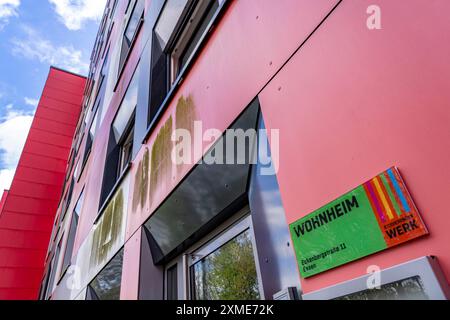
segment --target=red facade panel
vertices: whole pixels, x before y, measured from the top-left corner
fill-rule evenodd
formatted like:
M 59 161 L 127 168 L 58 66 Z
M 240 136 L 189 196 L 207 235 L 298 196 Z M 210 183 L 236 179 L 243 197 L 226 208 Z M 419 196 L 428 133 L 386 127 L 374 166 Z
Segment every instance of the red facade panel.
M 70 146 L 71 142 L 72 144 L 72 139 L 69 137 L 60 135 L 46 131 L 41 130 L 32 127 L 30 130 L 29 138 L 29 141 L 36 141 L 46 143 L 50 145 L 64 147 Z
M 61 111 L 66 112 L 70 114 L 76 115 L 78 114 L 75 110 L 77 106 L 76 104 L 64 101 L 60 99 L 56 99 L 52 97 L 44 96 L 42 96 L 40 102 L 40 106 L 41 104 L 46 107 L 53 109 L 57 111 Z
M 11 212 L 24 214 L 41 215 L 52 215 L 51 210 L 55 210 L 58 205 L 53 202 L 55 201 L 39 199 L 22 197 L 21 196 L 9 195 L 3 209 L 2 217 L 7 212 Z M 10 188 L 13 189 L 13 186 Z
M 36 289 L 13 289 L 9 288 L 5 289 L 0 288 L 0 298 L 1 300 L 10 299 L 11 296 L 14 296 L 16 299 L 21 300 L 30 300 L 34 298 Z
M 37 262 L 44 264 L 43 263 L 45 256 L 47 250 L 43 249 L 31 249 L 9 248 L 4 248 L 3 245 L 0 249 L 0 257 L 2 257 L 2 260 L 0 260 L 0 269 L 3 273 L 3 268 L 11 269 L 9 268 L 28 269 L 38 269 Z M 38 288 L 40 284 L 36 283 L 29 285 Z M 0 287 L 5 287 L 4 284 L 0 284 Z M 16 297 L 11 297 L 12 300 Z
M 15 179 L 17 181 L 34 182 L 38 183 L 42 183 L 42 181 L 46 181 L 46 184 L 51 185 L 59 185 L 60 179 L 64 178 L 64 174 L 45 170 L 36 169 L 32 168 L 22 167 L 20 172 L 16 172 Z M 52 147 L 51 145 L 47 147 Z
M 42 106 L 36 111 L 35 116 L 35 118 L 45 119 L 69 125 L 76 125 L 78 121 L 78 119 L 77 115 L 69 113 L 59 111 Z
M 8 196 L 1 199 L 0 208 L 0 299 L 36 299 L 43 275 L 45 259 L 52 227 L 62 190 L 71 145 L 81 107 L 81 103 L 85 82 L 85 78 L 55 68 L 51 68 L 43 93 L 12 183 Z
M 30 168 L 43 169 L 54 168 L 54 171 L 59 172 L 65 172 L 66 166 L 66 161 L 45 156 L 41 156 L 28 153 L 24 152 L 19 163 L 19 164 Z
M 450 52 L 449 38 L 450 22 L 447 13 L 450 8 L 450 2 L 438 1 L 440 5 L 428 6 L 422 1 L 408 1 L 408 11 L 401 1 L 377 1 L 385 13 L 383 30 L 370 31 L 359 17 L 365 13 L 370 1 L 344 1 L 260 95 L 262 111 L 268 129 L 281 128 L 278 179 L 288 222 L 294 222 L 393 165 L 399 167 L 411 193 L 430 231 L 430 235 L 412 242 L 331 270 L 302 281 L 303 292 L 310 292 L 366 274 L 369 266 L 376 265 L 383 269 L 423 256 L 432 255 L 439 257 L 440 264 L 450 280 L 448 216 L 443 210 L 450 191 L 450 172 L 447 167 L 450 161 L 449 112 L 450 91 L 446 88 L 450 74 L 448 59 Z M 280 106 L 288 108 L 289 112 L 280 112 Z
M 75 125 L 70 125 L 64 124 L 50 120 L 39 118 L 35 118 L 34 128 L 53 133 L 59 134 L 65 136 L 72 137 L 71 133 L 72 131 L 73 133 Z
M 14 229 L 28 231 L 46 232 L 52 227 L 54 220 L 52 215 L 45 216 L 41 215 L 32 215 L 16 213 L 12 212 L 7 212 L 9 213 L 2 218 L 2 227 L 9 229 Z
M 65 160 L 64 154 L 68 151 L 68 149 L 63 147 L 55 146 L 35 141 L 31 141 L 25 145 L 23 153 L 24 152 L 37 155 L 38 155 L 50 157 L 58 159 L 62 159 Z
M 1 214 L 3 210 L 4 204 L 5 204 L 8 193 L 9 192 L 5 190 L 2 195 L 2 197 L 0 201 L 0 217 L 1 215 Z
M 54 186 L 41 183 L 29 182 L 19 181 L 15 181 L 15 187 L 10 194 L 18 196 L 29 197 L 30 195 L 34 198 L 40 199 L 55 200 L 59 200 L 61 190 L 60 186 Z

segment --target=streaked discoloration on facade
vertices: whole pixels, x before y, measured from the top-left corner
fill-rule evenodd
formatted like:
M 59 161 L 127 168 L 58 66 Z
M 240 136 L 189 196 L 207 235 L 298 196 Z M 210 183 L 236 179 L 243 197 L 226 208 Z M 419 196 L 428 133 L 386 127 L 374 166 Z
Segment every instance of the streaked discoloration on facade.
M 137 168 L 135 175 L 134 188 L 133 194 L 132 211 L 135 213 L 138 207 L 143 208 L 147 202 L 147 198 L 149 186 L 149 149 L 146 147 L 142 158 L 140 162 L 138 163 Z
M 172 168 L 171 155 L 173 144 L 171 140 L 171 136 L 173 128 L 173 120 L 171 115 L 165 123 L 161 128 L 153 144 L 151 156 L 150 191 L 150 198 L 151 200 L 157 187 L 160 187 L 162 184 L 170 182 L 170 179 L 172 175 Z

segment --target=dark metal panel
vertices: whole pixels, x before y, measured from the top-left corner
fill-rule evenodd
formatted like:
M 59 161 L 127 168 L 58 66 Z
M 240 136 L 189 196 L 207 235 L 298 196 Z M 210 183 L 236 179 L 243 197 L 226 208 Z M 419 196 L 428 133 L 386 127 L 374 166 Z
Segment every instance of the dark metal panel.
M 180 251 L 180 246 L 187 247 L 185 242 L 188 238 L 191 243 L 200 236 L 199 230 L 206 225 L 213 228 L 209 223 L 231 206 L 246 195 L 248 178 L 250 170 L 249 158 L 240 165 L 237 159 L 242 160 L 240 155 L 235 149 L 233 164 L 226 164 L 227 153 L 224 147 L 222 164 L 199 164 L 191 171 L 185 179 L 159 208 L 145 224 L 151 235 L 154 243 L 158 250 L 152 250 L 155 263 L 161 263 L 164 258 L 175 251 Z M 258 113 L 258 104 L 253 104 L 247 108 L 230 129 L 240 129 L 247 130 L 256 128 Z M 253 148 L 253 139 L 247 139 L 245 149 L 248 158 Z M 223 146 L 227 145 L 227 135 L 224 135 L 217 143 L 223 142 Z M 207 156 L 214 152 L 214 148 L 207 152 Z M 207 232 L 204 228 L 201 233 Z
M 140 266 L 139 283 L 139 300 L 163 300 L 163 284 L 164 274 L 163 267 L 155 266 L 152 256 L 150 240 L 148 236 L 149 235 L 145 228 L 141 228 L 142 235 L 141 248 Z

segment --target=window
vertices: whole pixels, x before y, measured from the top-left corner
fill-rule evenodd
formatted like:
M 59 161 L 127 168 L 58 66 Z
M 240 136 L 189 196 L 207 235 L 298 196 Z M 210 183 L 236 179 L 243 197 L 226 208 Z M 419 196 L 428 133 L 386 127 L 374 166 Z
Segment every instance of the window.
M 76 233 L 78 224 L 79 218 L 83 204 L 84 198 L 84 189 L 80 195 L 76 205 L 74 209 L 70 226 L 66 247 L 63 260 L 63 264 L 61 276 L 63 276 L 67 269 L 70 265 L 72 256 Z
M 190 264 L 189 268 L 191 289 L 191 299 L 196 300 L 258 300 L 261 298 L 259 288 L 252 237 L 252 232 L 249 220 L 250 217 L 247 217 L 200 249 L 191 254 Z
M 430 300 L 426 293 L 424 283 L 420 276 L 414 276 L 408 278 L 381 285 L 379 289 L 368 289 L 336 298 L 332 300 L 405 300 Z
M 45 272 L 43 281 L 42 281 L 39 293 L 39 300 L 45 300 L 46 298 L 45 294 L 46 296 L 47 289 L 49 282 L 49 275 L 51 272 L 51 262 L 50 264 L 46 272 Z
M 211 233 L 169 264 L 165 272 L 166 294 L 166 300 L 182 300 L 186 299 L 197 300 L 258 300 L 262 298 L 256 261 L 256 254 L 253 237 L 253 228 L 248 206 L 235 215 L 234 219 L 227 222 Z
M 127 26 L 126 26 L 122 40 L 122 45 L 119 63 L 119 76 L 123 69 L 127 59 L 130 53 L 130 51 L 139 31 L 141 26 L 143 22 L 144 12 L 144 0 L 136 0 L 134 6 L 133 10 L 130 15 Z
M 113 18 L 114 16 L 115 11 L 117 4 L 118 1 L 117 0 L 113 0 L 113 3 L 111 7 L 110 18 Z
M 78 160 L 78 161 L 75 167 L 74 174 L 74 178 L 77 182 L 79 178 L 81 161 Z
M 178 300 L 178 279 L 177 275 L 178 271 L 178 266 L 176 263 L 175 265 L 169 268 L 166 273 L 167 283 L 167 300 Z
M 151 91 L 149 119 L 149 125 L 153 121 L 171 88 L 203 40 L 217 13 L 222 6 L 225 0 L 201 0 L 197 1 L 181 0 L 168 0 L 165 5 L 157 22 L 153 31 L 152 44 L 151 87 Z
M 91 151 L 95 136 L 97 127 L 98 113 L 98 107 L 94 118 L 91 124 L 91 126 L 88 133 L 86 141 L 86 145 L 84 154 L 84 158 L 83 163 L 85 164 L 89 156 Z
M 128 128 L 127 132 L 124 136 L 123 141 L 119 142 L 120 149 L 119 154 L 119 160 L 117 176 L 119 178 L 130 162 L 131 162 L 132 158 L 133 147 L 134 131 L 134 123 L 131 123 Z
M 51 270 L 48 284 L 47 288 L 46 297 L 48 300 L 49 298 L 53 292 L 54 286 L 54 281 L 58 265 L 60 252 L 61 251 L 62 241 L 62 236 L 60 240 L 58 243 L 55 254 L 54 255 L 51 264 Z
M 61 223 L 64 219 L 66 215 L 68 209 L 70 205 L 70 203 L 72 199 L 72 195 L 75 183 L 75 179 L 73 177 L 70 184 L 70 185 L 66 193 L 65 199 L 63 205 L 58 225 L 62 224 Z
M 135 113 L 138 97 L 139 64 L 131 80 L 120 107 L 113 121 L 110 132 L 109 137 L 105 167 L 103 178 L 101 198 L 100 199 L 100 207 L 102 207 L 126 168 L 127 168 L 132 159 L 133 151 Z
M 120 300 L 120 295 L 122 274 L 123 254 L 123 249 L 121 249 L 115 257 L 109 263 L 95 278 L 88 286 L 87 300 Z
M 107 75 L 108 62 L 109 50 L 108 50 L 105 56 L 102 67 L 100 73 L 99 82 L 99 86 L 98 93 L 99 95 L 102 91 L 104 83 L 104 81 Z
M 220 1 L 200 1 L 198 6 L 196 6 L 193 12 L 190 16 L 174 47 L 171 51 L 171 64 L 172 68 L 171 75 L 171 82 L 174 83 L 176 79 L 185 66 L 200 42 L 202 37 L 205 33 L 220 5 Z

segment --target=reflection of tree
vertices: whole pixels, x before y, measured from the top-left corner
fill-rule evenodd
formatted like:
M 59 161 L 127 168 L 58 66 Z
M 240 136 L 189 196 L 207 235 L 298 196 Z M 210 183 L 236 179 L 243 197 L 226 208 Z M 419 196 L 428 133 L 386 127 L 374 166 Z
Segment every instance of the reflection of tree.
M 418 275 L 410 278 L 394 282 L 388 284 L 382 285 L 380 289 L 372 289 L 359 292 L 337 298 L 336 300 L 427 300 L 428 298 L 424 290 L 424 287 L 421 279 Z
M 90 285 L 99 299 L 102 300 L 119 300 L 120 296 L 121 282 L 123 255 L 123 248 L 106 267 L 97 276 L 91 283 Z
M 202 261 L 195 265 L 195 278 L 197 299 L 208 300 L 256 300 L 260 298 L 259 294 L 256 270 L 253 254 L 252 244 L 247 231 L 225 245 Z

